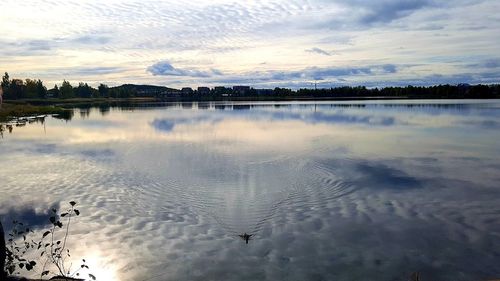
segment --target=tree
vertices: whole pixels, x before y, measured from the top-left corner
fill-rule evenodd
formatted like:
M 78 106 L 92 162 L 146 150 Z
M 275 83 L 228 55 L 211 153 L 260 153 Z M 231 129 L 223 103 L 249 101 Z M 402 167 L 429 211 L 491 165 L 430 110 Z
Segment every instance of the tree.
M 19 99 L 26 98 L 26 86 L 22 80 L 18 79 L 12 79 L 7 93 L 7 98 L 10 99 Z
M 98 88 L 99 93 L 101 97 L 109 97 L 109 88 L 108 86 L 104 84 L 100 84 Z
M 64 99 L 69 98 L 73 98 L 74 96 L 73 88 L 69 81 L 64 80 L 59 90 L 60 92 L 60 97 Z
M 80 82 L 78 86 L 75 90 L 76 92 L 76 96 L 82 98 L 90 98 L 92 94 L 90 88 L 87 83 Z
M 10 84 L 10 82 L 11 84 L 9 75 L 6 71 L 4 75 L 2 78 L 1 86 L 3 94 L 7 99 L 9 96 L 8 91 L 9 93 Z
M 39 78 L 36 82 L 36 94 L 38 98 L 46 98 L 47 93 L 47 89 L 43 84 L 43 83 Z
M 36 98 L 37 96 L 37 83 L 35 80 L 27 79 L 25 81 L 26 92 L 24 97 L 29 98 Z
M 4 90 L 5 91 L 9 88 L 10 84 L 10 78 L 8 73 L 6 71 L 4 75 L 2 78 L 1 86 Z

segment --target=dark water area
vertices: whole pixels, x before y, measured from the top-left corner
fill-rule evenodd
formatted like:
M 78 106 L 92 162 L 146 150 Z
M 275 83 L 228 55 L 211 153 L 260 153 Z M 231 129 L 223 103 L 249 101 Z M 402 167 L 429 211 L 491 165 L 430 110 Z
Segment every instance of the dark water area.
M 0 166 L 2 170 L 0 189 L 0 216 L 4 224 L 14 218 L 24 221 L 36 230 L 44 229 L 49 209 L 76 200 L 82 213 L 72 226 L 69 247 L 74 258 L 85 257 L 98 280 L 407 280 L 412 272 L 420 272 L 423 280 L 488 280 L 500 277 L 500 101 L 416 100 L 409 101 L 306 102 L 274 103 L 180 103 L 78 108 L 67 118 L 49 117 L 2 125 L 0 144 Z M 237 236 L 244 233 L 253 234 L 248 244 Z

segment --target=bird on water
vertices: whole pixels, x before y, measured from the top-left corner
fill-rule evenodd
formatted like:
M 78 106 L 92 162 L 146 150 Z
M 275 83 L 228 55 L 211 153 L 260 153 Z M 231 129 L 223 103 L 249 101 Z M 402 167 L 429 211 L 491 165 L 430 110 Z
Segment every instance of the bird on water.
M 253 235 L 254 234 L 249 234 L 245 233 L 238 236 L 243 239 L 246 243 L 247 245 L 249 241 Z

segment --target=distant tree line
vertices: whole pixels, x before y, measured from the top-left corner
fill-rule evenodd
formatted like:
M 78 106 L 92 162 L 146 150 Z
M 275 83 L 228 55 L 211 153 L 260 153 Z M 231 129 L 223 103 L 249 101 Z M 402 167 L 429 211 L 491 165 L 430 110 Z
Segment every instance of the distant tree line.
M 185 101 L 205 101 L 231 99 L 238 100 L 252 99 L 261 100 L 319 99 L 370 98 L 435 99 L 487 99 L 500 98 L 500 85 L 476 85 L 461 84 L 457 85 L 443 85 L 424 87 L 407 86 L 403 87 L 367 88 L 363 86 L 351 87 L 353 86 L 347 86 L 323 89 L 302 89 L 294 90 L 286 88 L 262 89 L 249 88 L 246 90 L 235 90 L 231 88 L 219 87 L 202 92 L 196 90 L 188 91 L 177 91 L 177 99 Z
M 81 82 L 76 86 L 71 85 L 68 81 L 64 80 L 60 86 L 56 85 L 50 89 L 47 88 L 40 79 L 36 80 L 28 79 L 11 79 L 7 71 L 2 78 L 1 84 L 4 99 L 8 100 L 27 99 L 41 99 L 54 98 L 58 99 L 81 98 L 127 98 L 135 96 L 134 91 L 129 91 L 119 88 L 110 88 L 104 84 L 100 84 L 97 89 L 90 86 L 86 83 Z
M 460 84 L 458 85 L 443 85 L 424 87 L 409 86 L 403 87 L 391 87 L 367 89 L 366 87 L 340 87 L 336 88 L 312 90 L 310 89 L 301 89 L 297 91 L 297 95 L 302 96 L 311 96 L 319 98 L 326 97 L 385 97 L 402 98 L 455 99 L 475 99 L 496 98 L 500 98 L 500 85 L 476 85 Z
M 188 88 L 178 90 L 160 86 L 126 84 L 118 87 L 109 87 L 102 83 L 96 88 L 82 82 L 74 86 L 64 80 L 60 86 L 56 85 L 49 90 L 40 79 L 36 80 L 28 79 L 10 79 L 9 74 L 5 73 L 0 84 L 3 90 L 4 99 L 8 100 L 25 99 L 41 99 L 54 98 L 58 99 L 81 98 L 119 98 L 142 97 L 151 97 L 187 101 L 203 101 L 233 99 L 284 99 L 305 98 L 314 99 L 357 98 L 415 98 L 438 99 L 471 99 L 500 98 L 500 85 L 473 85 L 465 84 L 422 87 L 411 86 L 401 87 L 368 88 L 361 86 L 355 87 L 347 86 L 324 89 L 305 89 L 293 90 L 285 88 L 263 89 L 256 89 L 248 87 L 236 87 L 232 88 L 222 87 L 216 87 L 212 89 L 202 87 L 195 90 Z

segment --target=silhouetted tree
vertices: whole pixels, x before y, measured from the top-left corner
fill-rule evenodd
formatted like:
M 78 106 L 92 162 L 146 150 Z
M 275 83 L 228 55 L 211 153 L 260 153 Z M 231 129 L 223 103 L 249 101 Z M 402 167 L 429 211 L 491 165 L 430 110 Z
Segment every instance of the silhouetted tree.
M 23 81 L 19 79 L 12 79 L 10 85 L 8 93 L 9 94 L 8 99 L 19 99 L 26 98 L 26 86 L 25 86 Z
M 89 98 L 93 96 L 93 92 L 91 87 L 86 83 L 80 82 L 78 86 L 75 90 L 77 98 L 78 97 L 85 98 Z
M 38 98 L 46 98 L 47 93 L 47 89 L 43 84 L 43 83 L 39 78 L 36 82 L 36 93 Z
M 11 83 L 9 75 L 6 71 L 4 75 L 2 78 L 1 86 L 3 91 L 3 95 L 5 99 L 9 99 L 13 98 L 10 96 L 10 87 Z
M 99 93 L 101 97 L 109 97 L 109 88 L 108 86 L 104 84 L 100 84 L 98 88 Z
M 60 97 L 65 99 L 68 98 L 73 98 L 74 96 L 73 88 L 71 84 L 68 81 L 64 80 L 59 90 L 60 92 Z
M 4 75 L 2 78 L 1 87 L 3 88 L 4 92 L 8 90 L 9 87 L 11 82 L 10 83 L 10 78 L 8 73 L 6 71 Z
M 25 81 L 25 85 L 26 89 L 25 98 L 36 98 L 37 96 L 37 83 L 35 80 L 27 79 Z

